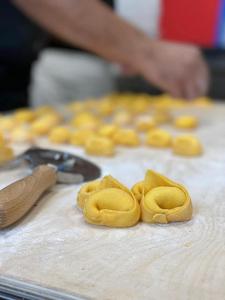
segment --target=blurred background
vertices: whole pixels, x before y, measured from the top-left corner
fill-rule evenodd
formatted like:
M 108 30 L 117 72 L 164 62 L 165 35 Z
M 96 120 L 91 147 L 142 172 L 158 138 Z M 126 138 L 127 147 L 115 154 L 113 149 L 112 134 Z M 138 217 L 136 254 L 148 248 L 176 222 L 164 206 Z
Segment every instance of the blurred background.
M 36 106 L 44 104 L 50 104 L 55 105 L 77 99 L 84 99 L 92 97 L 98 97 L 114 91 L 148 92 L 154 94 L 162 92 L 138 76 L 127 75 L 119 65 L 111 63 L 81 48 L 72 46 L 55 37 L 36 24 L 31 17 L 26 17 L 13 1 L 2 0 L 0 10 L 0 98 L 0 110 L 9 110 L 19 107 L 31 105 Z M 120 16 L 142 30 L 153 39 L 162 39 L 194 44 L 200 47 L 210 69 L 211 81 L 209 92 L 210 96 L 217 99 L 225 99 L 225 1 L 220 0 L 116 0 L 114 1 L 103 1 L 109 6 Z

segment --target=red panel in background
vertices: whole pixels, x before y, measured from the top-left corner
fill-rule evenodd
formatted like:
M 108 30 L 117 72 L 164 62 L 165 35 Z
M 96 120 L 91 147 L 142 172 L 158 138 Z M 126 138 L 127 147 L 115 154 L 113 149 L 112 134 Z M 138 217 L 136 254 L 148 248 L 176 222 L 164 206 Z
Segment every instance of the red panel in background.
M 215 39 L 216 29 L 218 20 L 219 0 L 162 0 L 162 8 L 160 26 L 161 37 L 166 39 L 185 42 L 189 42 L 201 45 L 202 46 L 213 46 Z

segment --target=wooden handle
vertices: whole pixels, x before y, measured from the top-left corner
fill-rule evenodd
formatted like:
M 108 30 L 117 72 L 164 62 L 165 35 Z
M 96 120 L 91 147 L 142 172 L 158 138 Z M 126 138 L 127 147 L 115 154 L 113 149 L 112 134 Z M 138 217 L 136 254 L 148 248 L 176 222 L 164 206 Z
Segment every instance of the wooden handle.
M 36 168 L 31 175 L 24 178 L 11 184 L 5 188 L 0 191 L 0 229 L 8 226 L 16 222 L 28 212 L 34 205 L 43 193 L 48 189 L 53 186 L 56 182 L 57 177 L 56 172 L 54 168 L 46 165 L 43 165 Z

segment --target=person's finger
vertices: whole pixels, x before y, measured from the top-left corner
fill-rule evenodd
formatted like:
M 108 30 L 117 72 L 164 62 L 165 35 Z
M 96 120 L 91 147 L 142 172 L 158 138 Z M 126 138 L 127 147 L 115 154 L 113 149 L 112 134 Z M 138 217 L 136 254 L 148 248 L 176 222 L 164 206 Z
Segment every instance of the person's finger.
M 198 96 L 198 91 L 196 87 L 195 81 L 190 78 L 188 78 L 185 83 L 184 87 L 183 91 L 184 89 L 184 97 L 189 100 L 192 100 Z
M 196 88 L 197 86 L 198 91 L 201 96 L 206 95 L 209 89 L 210 79 L 209 69 L 206 63 L 202 62 L 201 62 L 199 67 L 197 69 Z
M 178 98 L 182 98 L 183 97 L 183 93 L 181 81 L 180 76 L 177 76 L 178 72 L 175 72 L 173 73 L 177 75 L 175 76 L 174 77 L 171 73 L 167 74 L 168 75 L 162 73 L 161 78 L 160 76 L 161 84 L 161 85 L 165 92 L 169 93 L 172 97 Z

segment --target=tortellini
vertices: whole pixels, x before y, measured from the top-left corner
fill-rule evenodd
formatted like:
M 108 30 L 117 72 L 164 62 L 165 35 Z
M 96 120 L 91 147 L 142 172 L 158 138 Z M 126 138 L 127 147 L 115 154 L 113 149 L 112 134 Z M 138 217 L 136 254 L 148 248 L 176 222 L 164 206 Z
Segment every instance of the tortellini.
M 189 156 L 196 156 L 201 155 L 203 151 L 202 146 L 200 142 L 195 136 L 189 135 L 181 135 L 177 137 L 176 137 L 173 142 L 173 153 L 178 155 Z
M 21 123 L 25 123 L 30 122 L 35 118 L 35 114 L 32 110 L 24 108 L 20 109 L 19 109 L 15 111 L 14 116 L 15 120 Z
M 149 119 L 143 118 L 138 120 L 137 119 L 136 126 L 137 130 L 143 132 L 149 131 L 150 130 L 156 127 L 156 123 L 153 119 Z
M 113 138 L 114 134 L 119 130 L 118 126 L 113 124 L 106 124 L 100 127 L 98 132 L 99 134 L 99 135 L 110 138 Z
M 140 217 L 140 207 L 137 201 L 129 189 L 128 189 L 111 176 L 107 176 L 102 179 L 99 185 L 97 190 L 89 195 L 85 201 L 83 211 L 84 216 L 87 222 L 93 224 L 100 225 L 104 225 L 110 227 L 128 227 L 133 226 L 139 221 Z
M 90 137 L 94 135 L 94 131 L 90 129 L 86 129 L 82 128 L 84 129 L 77 129 L 76 131 L 72 132 L 71 133 L 70 140 L 70 144 L 78 146 L 84 146 L 86 142 Z
M 185 115 L 187 116 L 180 116 L 175 119 L 174 123 L 175 127 L 183 129 L 192 129 L 197 127 L 198 125 L 198 120 L 195 116 L 191 116 Z
M 172 118 L 170 113 L 169 110 L 165 109 L 158 109 L 155 111 L 155 115 L 154 113 L 153 118 L 156 124 L 159 125 L 170 122 Z
M 34 134 L 32 132 L 29 127 L 23 126 L 19 126 L 11 131 L 10 136 L 10 140 L 13 142 L 19 143 L 28 142 L 28 143 L 32 142 L 34 138 Z
M 155 129 L 148 132 L 147 135 L 146 141 L 147 145 L 154 146 L 152 147 L 166 148 L 170 146 L 171 146 L 172 142 L 172 137 L 170 133 L 165 130 L 161 129 Z
M 136 131 L 131 129 L 120 129 L 114 134 L 113 139 L 116 144 L 125 146 L 134 147 L 139 145 L 140 143 L 140 139 Z
M 60 120 L 60 117 L 55 113 L 49 113 L 41 117 L 37 118 L 33 123 L 32 121 L 31 128 L 32 132 L 36 135 L 44 135 L 48 134 L 50 130 L 58 124 Z
M 113 123 L 117 125 L 122 126 L 130 124 L 132 120 L 132 117 L 130 113 L 126 111 L 118 111 L 120 112 L 116 112 L 113 117 Z
M 157 173 L 153 171 L 149 170 L 146 174 L 144 182 L 144 194 L 141 201 L 142 221 L 149 223 L 165 223 L 190 220 L 192 216 L 192 205 L 190 197 L 186 189 L 181 185 L 172 181 L 164 176 Z
M 54 143 L 59 144 L 67 143 L 69 141 L 70 137 L 70 130 L 67 128 L 62 126 L 58 126 L 58 127 L 53 128 L 50 132 L 48 137 L 50 142 Z
M 99 136 L 92 136 L 86 141 L 85 145 L 85 149 L 87 154 L 90 154 L 100 156 L 113 156 L 115 153 L 115 146 L 112 140 L 108 138 Z
M 76 128 L 96 129 L 100 124 L 101 123 L 99 119 L 94 115 L 92 113 L 86 112 L 81 112 L 75 116 L 71 122 L 71 125 L 75 127 Z

